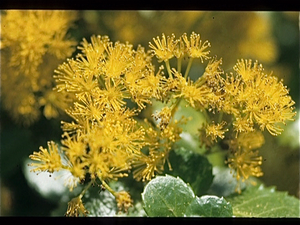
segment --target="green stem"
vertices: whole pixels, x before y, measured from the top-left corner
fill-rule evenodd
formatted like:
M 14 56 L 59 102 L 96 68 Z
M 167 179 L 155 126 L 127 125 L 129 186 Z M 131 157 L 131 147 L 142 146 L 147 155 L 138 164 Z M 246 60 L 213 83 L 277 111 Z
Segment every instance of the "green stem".
M 210 123 L 211 121 L 211 120 L 206 110 L 206 109 L 203 110 L 203 114 L 205 117 L 207 122 Z
M 193 61 L 193 58 L 190 58 L 185 72 L 184 77 L 187 78 L 189 72 Z
M 201 77 L 195 82 L 195 86 L 197 87 L 201 87 L 204 83 L 205 85 L 206 80 L 203 76 Z
M 87 186 L 83 189 L 79 196 L 80 200 L 82 198 L 87 190 L 92 184 L 94 181 L 93 180 L 89 182 Z
M 171 117 L 173 117 L 177 110 L 177 108 L 180 103 L 182 99 L 183 98 L 178 98 L 175 103 L 172 107 L 171 113 Z
M 106 182 L 101 179 L 100 179 L 102 183 L 102 184 L 106 190 L 107 189 L 111 194 L 113 194 L 116 198 L 117 194 Z
M 218 119 L 218 123 L 220 123 L 223 117 L 223 111 L 220 111 Z
M 173 78 L 171 71 L 170 66 L 169 60 L 165 61 L 166 66 L 169 77 Z
M 181 73 L 181 67 L 182 61 L 182 57 L 181 57 L 177 59 L 177 72 L 180 73 Z

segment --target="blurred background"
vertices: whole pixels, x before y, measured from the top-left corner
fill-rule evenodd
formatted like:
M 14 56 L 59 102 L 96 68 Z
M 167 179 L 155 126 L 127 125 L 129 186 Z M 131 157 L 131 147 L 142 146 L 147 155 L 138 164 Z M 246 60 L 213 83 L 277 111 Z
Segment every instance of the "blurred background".
M 148 45 L 153 37 L 159 36 L 163 33 L 170 36 L 173 32 L 177 38 L 184 33 L 189 34 L 193 31 L 200 34 L 203 41 L 208 40 L 211 44 L 211 55 L 222 57 L 224 72 L 230 72 L 237 59 L 244 58 L 256 59 L 263 64 L 266 74 L 272 71 L 274 75 L 284 80 L 284 84 L 288 86 L 292 97 L 296 104 L 297 117 L 295 122 L 288 123 L 283 134 L 275 138 L 265 133 L 266 142 L 260 152 L 264 159 L 262 167 L 264 174 L 260 179 L 268 186 L 276 186 L 277 190 L 284 191 L 299 198 L 299 165 L 300 161 L 299 152 L 299 41 L 299 12 L 261 12 L 183 11 L 79 11 L 75 26 L 69 29 L 69 35 L 79 43 L 85 38 L 90 42 L 91 35 L 108 35 L 111 41 L 129 42 L 136 48 L 139 44 L 149 49 Z M 62 118 L 48 119 L 42 116 L 34 123 L 26 127 L 17 123 L 11 119 L 10 112 L 5 110 L 1 104 L 1 152 L 0 156 L 1 168 L 1 216 L 48 216 L 59 207 L 59 200 L 63 199 L 65 188 L 53 178 L 52 185 L 43 184 L 43 178 L 36 179 L 37 175 L 29 172 L 28 162 L 28 156 L 39 149 L 39 146 L 46 146 L 47 140 L 53 140 L 59 142 L 62 132 L 60 128 L 60 122 Z M 49 180 L 49 175 L 46 175 L 45 180 Z M 76 50 L 72 56 L 76 56 Z M 45 176 L 41 174 L 37 176 Z

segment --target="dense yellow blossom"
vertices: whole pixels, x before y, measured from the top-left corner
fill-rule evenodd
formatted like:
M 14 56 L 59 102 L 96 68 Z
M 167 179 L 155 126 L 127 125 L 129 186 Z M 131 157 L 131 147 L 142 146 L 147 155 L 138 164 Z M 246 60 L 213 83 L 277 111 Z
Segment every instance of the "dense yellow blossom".
M 53 81 L 52 74 L 55 67 L 66 57 L 71 55 L 74 49 L 75 41 L 68 37 L 67 32 L 76 18 L 76 13 L 72 11 L 46 10 L 5 10 L 1 18 L 1 81 L 2 85 L 1 92 L 4 108 L 11 114 L 13 119 L 17 122 L 26 125 L 30 125 L 40 117 L 40 108 L 44 106 L 44 114 L 47 119 L 57 117 L 65 108 L 66 104 L 61 104 L 59 100 L 51 91 L 53 87 Z
M 129 43 L 124 44 L 119 42 L 112 43 L 107 36 L 91 36 L 91 44 L 84 39 L 79 48 L 81 52 L 74 58 L 70 59 L 58 66 L 54 76 L 56 83 L 55 91 L 62 94 L 61 104 L 73 104 L 65 111 L 75 121 L 67 122 L 62 122 L 63 133 L 60 147 L 67 163 L 61 169 L 67 170 L 70 174 L 67 183 L 71 192 L 88 174 L 93 181 L 99 179 L 102 183 L 127 176 L 131 168 L 136 169 L 134 163 L 138 159 L 139 163 L 143 163 L 149 156 L 140 151 L 145 147 L 155 151 L 169 152 L 172 145 L 178 140 L 181 130 L 177 128 L 177 123 L 169 126 L 162 131 L 151 125 L 157 134 L 156 143 L 149 139 L 147 128 L 134 117 L 154 98 L 162 100 L 162 87 L 163 79 L 162 67 L 155 73 L 154 67 L 151 63 L 151 57 L 140 45 L 135 51 Z M 125 211 L 131 205 L 129 200 L 124 199 L 121 195 L 114 194 L 120 208 L 124 207 Z M 126 98 L 132 100 L 136 105 L 136 109 L 127 108 Z M 166 153 L 163 162 L 151 164 L 155 167 L 163 167 L 168 155 Z M 162 169 L 151 172 L 151 178 L 158 172 L 162 172 Z M 156 144 L 160 136 L 163 140 L 160 145 Z M 149 173 L 148 168 L 144 172 Z
M 234 123 L 236 131 L 250 131 L 254 129 L 255 124 L 257 124 L 261 130 L 267 129 L 271 134 L 276 136 L 281 133 L 283 129 L 279 125 L 280 123 L 284 125 L 286 120 L 292 120 L 295 115 L 293 106 L 295 103 L 288 94 L 289 92 L 286 86 L 283 85 L 283 81 L 278 81 L 277 77 L 270 75 L 264 74 L 262 66 L 255 62 L 252 65 L 252 60 L 241 60 L 233 67 L 237 74 L 236 75 L 230 74 L 226 79 L 225 86 L 225 90 L 227 94 L 225 98 L 232 106 L 227 105 L 228 111 L 233 113 L 236 119 Z

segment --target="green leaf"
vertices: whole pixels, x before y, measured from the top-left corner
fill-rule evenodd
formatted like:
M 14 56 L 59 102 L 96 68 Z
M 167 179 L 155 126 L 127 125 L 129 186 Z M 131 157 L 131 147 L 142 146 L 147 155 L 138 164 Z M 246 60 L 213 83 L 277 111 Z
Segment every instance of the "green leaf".
M 142 194 L 142 199 L 144 204 L 144 208 L 148 216 L 153 217 L 161 217 L 159 216 L 168 217 L 179 217 L 184 216 L 187 206 L 192 202 L 195 197 L 193 190 L 182 180 L 169 175 L 159 176 L 149 182 L 145 187 L 144 191 Z
M 93 187 L 88 189 L 84 196 L 82 200 L 85 207 L 89 212 L 88 216 L 90 217 L 109 216 L 115 216 L 117 212 L 117 205 L 115 199 L 115 197 L 108 191 L 107 190 L 103 191 L 98 187 Z
M 181 149 L 176 149 L 175 152 L 170 152 L 169 160 L 172 166 L 172 171 L 169 172 L 174 176 L 178 176 L 184 179 L 185 183 L 189 183 L 196 195 L 200 196 L 206 193 L 210 186 L 212 182 L 214 177 L 212 171 L 212 166 L 206 157 L 201 155 L 192 153 L 189 151 Z
M 220 198 L 216 196 L 206 195 L 201 197 L 196 197 L 187 208 L 186 211 L 186 216 L 191 216 L 212 217 L 232 217 L 233 213 L 232 207 L 230 203 L 229 203 L 222 197 Z
M 300 214 L 300 203 L 299 199 L 289 195 L 285 192 L 280 192 L 275 190 L 275 187 L 264 187 L 264 185 L 261 185 L 257 187 L 249 187 L 240 195 L 235 195 L 226 199 L 232 204 L 233 210 L 233 215 L 239 217 L 300 217 L 299 212 Z
M 216 166 L 214 167 L 213 168 L 213 172 L 214 178 L 212 183 L 207 193 L 211 195 L 221 196 L 225 197 L 235 193 L 235 189 L 237 185 L 237 181 L 230 172 L 230 168 L 226 167 L 222 167 Z M 246 184 L 241 182 L 240 185 L 241 189 L 244 189 L 246 186 Z
M 182 132 L 180 135 L 181 139 L 180 140 L 176 142 L 176 149 L 179 149 L 184 151 L 187 150 L 193 152 L 197 154 L 203 154 L 206 150 L 204 146 L 201 147 L 201 143 L 200 143 L 198 135 L 189 133 L 187 132 Z

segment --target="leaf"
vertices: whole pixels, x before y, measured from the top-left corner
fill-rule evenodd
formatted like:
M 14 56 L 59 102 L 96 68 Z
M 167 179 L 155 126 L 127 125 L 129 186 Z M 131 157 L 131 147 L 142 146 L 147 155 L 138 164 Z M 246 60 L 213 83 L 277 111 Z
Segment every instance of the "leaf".
M 187 208 L 186 211 L 186 216 L 192 216 L 211 217 L 232 217 L 233 213 L 231 204 L 226 201 L 223 197 L 220 198 L 216 196 L 207 195 L 200 197 L 196 197 Z
M 214 178 L 212 183 L 208 191 L 207 190 L 208 194 L 212 195 L 221 196 L 225 197 L 230 195 L 231 194 L 235 193 L 235 189 L 237 185 L 237 181 L 230 172 L 230 168 L 226 167 L 222 167 L 216 166 L 214 167 L 213 168 L 213 172 Z M 244 189 L 246 186 L 246 184 L 241 182 L 240 185 L 241 189 Z
M 206 157 L 202 156 L 198 154 L 190 153 L 188 155 L 187 150 L 179 149 L 174 152 L 170 152 L 169 160 L 170 160 L 172 167 L 172 171 L 169 172 L 174 176 L 178 176 L 185 179 L 183 180 L 187 183 L 189 183 L 196 195 L 200 196 L 204 194 L 210 187 L 214 177 L 212 171 L 212 166 Z
M 179 217 L 184 216 L 187 206 L 192 202 L 195 197 L 193 190 L 182 180 L 178 177 L 176 178 L 169 175 L 159 176 L 149 182 L 145 187 L 144 191 L 142 194 L 142 199 L 144 204 L 144 208 L 148 216 L 153 217 L 162 217 L 160 216 L 169 217 Z
M 275 187 L 265 187 L 262 184 L 258 187 L 249 187 L 240 195 L 235 195 L 226 199 L 232 204 L 233 210 L 233 215 L 239 217 L 300 217 L 299 212 L 300 200 L 292 196 L 290 196 L 285 192 L 280 192 L 275 190 Z
M 82 200 L 85 207 L 89 212 L 88 216 L 90 217 L 109 216 L 115 216 L 117 212 L 117 205 L 115 199 L 115 198 L 110 192 L 106 190 L 104 191 L 100 191 L 101 189 L 97 187 L 93 187 L 95 188 L 89 188 L 87 192 L 85 194 Z
M 203 154 L 206 150 L 204 146 L 200 147 L 201 145 L 200 141 L 199 140 L 198 135 L 189 133 L 187 132 L 182 132 L 180 135 L 181 139 L 180 140 L 176 142 L 176 149 L 184 150 L 193 152 L 197 154 Z

